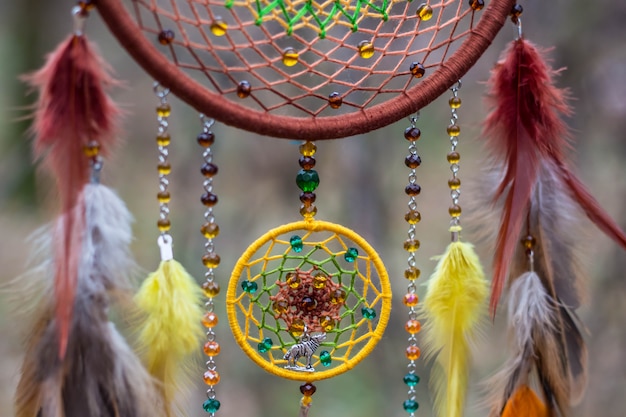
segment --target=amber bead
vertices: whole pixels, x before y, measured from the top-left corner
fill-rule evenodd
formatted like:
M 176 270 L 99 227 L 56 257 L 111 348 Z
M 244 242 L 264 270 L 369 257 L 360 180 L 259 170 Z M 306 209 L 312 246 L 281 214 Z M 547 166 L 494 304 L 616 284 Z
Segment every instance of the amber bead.
M 219 383 L 220 379 L 219 373 L 217 371 L 213 370 L 208 370 L 204 373 L 203 378 L 204 380 L 207 385 L 215 385 Z
M 316 308 L 317 304 L 315 300 L 311 297 L 306 296 L 302 299 L 300 303 L 300 306 L 303 310 L 308 311 L 312 311 Z
M 156 108 L 157 116 L 163 118 L 169 117 L 171 114 L 171 109 L 170 105 L 166 103 L 162 103 Z
M 209 192 L 205 192 L 201 197 L 201 201 L 204 206 L 208 207 L 212 207 L 216 205 L 218 201 L 218 198 L 216 194 Z
M 219 235 L 219 226 L 215 223 L 205 223 L 201 228 L 201 232 L 205 238 L 209 239 L 213 239 Z
M 416 15 L 423 21 L 427 21 L 431 19 L 433 15 L 433 12 L 432 7 L 425 3 L 421 3 L 416 11 Z
M 307 205 L 303 204 L 300 208 L 300 211 L 299 211 L 302 216 L 306 218 L 310 218 L 314 217 L 317 213 L 317 207 L 314 205 Z
M 212 298 L 218 295 L 220 291 L 220 286 L 216 282 L 212 281 L 208 282 L 204 282 L 202 285 L 202 289 L 204 293 L 204 295 L 208 298 Z
M 244 80 L 239 83 L 237 89 L 237 96 L 240 98 L 247 98 L 251 93 L 251 84 L 247 81 Z
M 99 143 L 95 141 L 91 141 L 90 143 L 83 147 L 83 153 L 84 153 L 86 157 L 91 158 L 97 157 L 99 153 L 101 148 Z
M 221 349 L 221 348 L 218 342 L 214 341 L 209 341 L 205 343 L 203 348 L 204 352 L 207 356 L 216 356 L 220 353 Z
M 371 58 L 374 55 L 375 51 L 374 46 L 372 42 L 368 40 L 363 40 L 358 44 L 358 48 L 359 54 L 362 58 L 367 59 Z
M 410 126 L 412 127 L 405 128 L 404 135 L 405 139 L 409 140 L 410 141 L 415 141 L 419 140 L 421 136 L 421 132 L 419 128 Z
M 300 387 L 300 391 L 303 395 L 311 397 L 316 391 L 316 387 L 310 382 L 304 382 Z
M 460 135 L 460 130 L 461 132 L 460 126 L 455 124 L 452 124 L 447 127 L 447 131 L 448 135 L 452 137 L 456 137 Z
M 522 239 L 522 243 L 526 249 L 532 249 L 534 248 L 536 243 L 536 239 L 531 235 L 527 235 Z
M 457 109 L 461 107 L 461 102 L 462 104 L 461 98 L 457 97 L 451 97 L 449 100 L 449 106 L 453 109 Z
M 213 312 L 208 312 L 203 316 L 202 323 L 204 327 L 211 328 L 217 325 L 218 323 L 218 316 Z
M 521 16 L 523 12 L 523 8 L 521 4 L 515 4 L 512 8 L 510 12 L 510 16 L 514 22 L 516 22 L 518 17 L 520 17 Z
M 287 47 L 283 52 L 282 59 L 283 64 L 288 67 L 290 67 L 295 66 L 298 62 L 299 58 L 299 54 L 298 53 L 294 48 L 291 47 Z
M 462 210 L 460 206 L 455 204 L 449 207 L 449 212 L 450 216 L 455 217 L 459 217 L 461 214 Z
M 161 163 L 160 162 L 157 166 L 158 173 L 162 175 L 169 175 L 171 172 L 171 166 L 169 163 L 165 162 Z
M 299 166 L 305 170 L 310 170 L 315 167 L 316 161 L 314 157 L 301 156 L 299 159 Z
M 207 253 L 202 257 L 202 261 L 206 268 L 215 268 L 219 266 L 221 259 L 218 254 L 212 253 Z
M 460 161 L 460 155 L 459 153 L 455 151 L 452 151 L 447 154 L 447 161 L 451 164 L 458 164 Z
M 158 40 L 161 45 L 168 45 L 172 43 L 175 37 L 175 33 L 171 30 L 162 30 L 158 35 Z
M 169 203 L 171 198 L 170 195 L 170 193 L 166 191 L 162 191 L 157 194 L 157 198 L 160 203 Z
M 316 153 L 317 147 L 314 142 L 310 141 L 307 141 L 299 146 L 299 152 L 304 156 L 311 157 Z
M 408 239 L 403 243 L 403 248 L 407 251 L 412 252 L 417 251 L 420 247 L 420 241 L 415 239 Z
M 201 146 L 207 148 L 205 147 L 209 147 L 214 144 L 215 137 L 214 133 L 209 131 L 210 132 L 204 132 L 200 133 L 197 137 L 197 143 Z
M 156 139 L 157 145 L 162 147 L 169 146 L 171 141 L 171 136 L 167 133 L 162 133 L 157 135 Z
M 418 333 L 421 329 L 421 323 L 417 320 L 408 320 L 405 325 L 405 329 L 408 333 L 413 334 Z
M 310 405 L 312 402 L 312 397 L 310 396 L 306 396 L 306 395 L 302 397 L 301 401 L 301 405 L 304 407 L 310 406 Z
M 164 232 L 169 231 L 171 227 L 171 223 L 170 220 L 166 219 L 159 219 L 157 223 L 157 228 L 158 226 L 159 231 Z
M 275 301 L 274 302 L 272 306 L 273 310 L 278 314 L 280 314 L 284 313 L 288 310 L 289 306 L 288 302 L 285 300 L 280 299 Z
M 314 276 L 313 281 L 313 287 L 317 289 L 321 289 L 325 288 L 328 280 L 328 277 L 324 274 L 325 273 L 319 272 Z
M 305 206 L 309 206 L 315 202 L 316 198 L 316 194 L 312 192 L 302 192 L 300 195 L 300 200 Z
M 213 22 L 210 26 L 210 30 L 213 35 L 220 37 L 225 35 L 227 31 L 228 27 L 228 24 L 224 21 L 219 18 L 217 20 Z
M 202 175 L 208 178 L 212 177 L 218 173 L 218 166 L 212 163 L 206 163 L 201 167 L 201 171 Z
M 409 154 L 405 159 L 405 165 L 409 168 L 414 169 L 420 166 L 421 164 L 421 159 L 419 155 L 415 154 Z
M 342 104 L 343 100 L 339 92 L 333 92 L 328 96 L 328 100 L 331 108 L 336 109 L 340 108 Z
M 409 210 L 405 215 L 405 220 L 410 224 L 416 224 L 420 222 L 421 220 L 421 214 L 419 211 L 415 210 Z
M 410 280 L 414 280 L 419 278 L 421 274 L 421 270 L 415 267 L 410 267 L 405 270 L 404 275 L 406 279 Z
M 409 196 L 415 196 L 419 195 L 421 191 L 421 187 L 418 184 L 414 183 L 409 183 L 405 188 L 405 193 Z
M 457 190 L 460 188 L 461 184 L 461 180 L 457 177 L 453 178 L 448 180 L 448 185 L 451 190 Z
M 289 329 L 290 332 L 293 336 L 298 337 L 302 335 L 304 331 L 305 326 L 304 322 L 300 319 L 296 319 L 291 325 Z
M 80 7 L 81 11 L 88 12 L 94 9 L 95 5 L 92 0 L 81 0 L 76 4 Z
M 336 304 L 340 304 L 344 302 L 346 298 L 346 292 L 342 289 L 336 289 L 331 295 L 331 303 Z
M 482 10 L 483 9 L 485 4 L 484 1 L 485 0 L 469 0 L 469 4 L 472 9 L 476 11 Z
M 286 281 L 288 284 L 290 288 L 295 289 L 299 288 L 301 284 L 301 279 L 295 272 L 291 272 L 286 275 Z
M 407 293 L 403 298 L 403 304 L 408 307 L 413 307 L 417 305 L 419 301 L 418 295 L 415 293 Z
M 406 355 L 407 359 L 412 360 L 418 360 L 421 355 L 421 351 L 419 347 L 413 345 L 406 347 Z
M 409 68 L 409 69 L 412 75 L 416 78 L 422 78 L 425 74 L 425 68 L 422 63 L 416 62 L 412 62 Z
M 335 325 L 335 323 L 333 319 L 327 316 L 325 316 L 320 322 L 320 324 L 325 332 L 328 332 L 334 329 Z

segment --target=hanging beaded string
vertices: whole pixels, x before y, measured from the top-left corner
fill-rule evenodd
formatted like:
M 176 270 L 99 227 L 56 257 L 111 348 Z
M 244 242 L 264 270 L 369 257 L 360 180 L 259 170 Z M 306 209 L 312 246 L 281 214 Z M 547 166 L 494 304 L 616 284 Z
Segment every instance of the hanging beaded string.
M 409 361 L 408 366 L 408 373 L 404 376 L 403 381 L 408 387 L 408 399 L 403 402 L 403 409 L 413 417 L 419 406 L 416 400 L 416 386 L 420 379 L 416 372 L 416 360 L 422 355 L 417 343 L 416 334 L 421 330 L 421 324 L 417 319 L 418 315 L 417 310 L 418 299 L 415 282 L 419 277 L 421 272 L 416 265 L 416 252 L 420 246 L 420 242 L 415 237 L 416 225 L 421 221 L 421 215 L 417 208 L 416 197 L 421 193 L 421 188 L 417 183 L 416 169 L 421 165 L 421 159 L 417 152 L 416 141 L 420 139 L 421 133 L 420 129 L 415 126 L 419 117 L 419 113 L 409 119 L 411 124 L 404 132 L 405 139 L 409 141 L 409 153 L 405 159 L 405 164 L 410 170 L 408 178 L 408 184 L 405 188 L 405 193 L 409 196 L 408 211 L 405 216 L 405 220 L 409 225 L 408 238 L 404 243 L 404 249 L 409 253 L 408 260 L 408 266 L 404 274 L 409 281 L 407 292 L 404 296 L 403 303 L 409 308 L 408 319 L 405 325 L 405 329 L 409 335 L 408 340 L 408 345 L 405 352 L 406 357 Z
M 160 232 L 159 245 L 161 246 L 166 243 L 171 243 L 171 237 L 169 233 L 171 225 L 169 218 L 170 210 L 169 211 L 170 194 L 168 190 L 169 182 L 168 176 L 171 172 L 171 166 L 168 159 L 169 155 L 170 135 L 168 131 L 169 124 L 168 119 L 171 113 L 171 108 L 167 100 L 169 93 L 169 89 L 163 88 L 157 81 L 153 85 L 154 92 L 161 102 L 156 108 L 158 128 L 157 130 L 158 162 L 157 166 L 159 183 L 159 190 L 157 197 L 159 204 L 159 218 L 157 225 Z
M 299 146 L 299 151 L 301 155 L 299 159 L 299 164 L 301 168 L 296 177 L 296 183 L 301 191 L 300 196 L 301 205 L 300 209 L 300 213 L 306 221 L 312 221 L 317 212 L 317 208 L 314 203 L 316 199 L 315 190 L 319 184 L 319 176 L 316 170 L 313 169 L 316 163 L 314 156 L 317 150 L 315 143 L 311 141 L 306 141 Z M 300 407 L 299 417 L 307 417 L 312 401 L 312 396 L 316 391 L 316 386 L 311 382 L 304 382 L 300 387 L 300 391 L 303 396 L 300 401 L 301 409 Z M 295 235 L 292 239 L 291 245 L 299 243 L 293 241 L 301 238 Z
M 451 111 L 450 125 L 447 127 L 447 131 L 451 145 L 451 149 L 447 156 L 447 160 L 450 164 L 450 169 L 452 173 L 452 178 L 448 180 L 448 184 L 452 201 L 452 205 L 449 208 L 449 213 L 451 217 L 450 224 L 450 229 L 452 236 L 452 241 L 457 241 L 461 230 L 460 221 L 460 217 L 462 210 L 459 204 L 459 198 L 461 194 L 460 188 L 461 182 L 457 175 L 459 170 L 460 155 L 457 151 L 458 142 L 461 129 L 458 123 L 458 116 L 457 111 L 461 105 L 461 100 L 458 96 L 458 92 L 462 85 L 460 79 L 456 85 L 451 88 L 452 96 L 449 100 L 449 104 Z
M 219 227 L 216 222 L 213 210 L 218 201 L 217 195 L 213 193 L 213 177 L 218 173 L 218 168 L 213 162 L 213 152 L 211 147 L 214 142 L 215 136 L 211 129 L 215 121 L 201 114 L 200 118 L 203 130 L 197 137 L 197 142 L 203 149 L 203 164 L 200 171 L 204 177 L 203 186 L 204 191 L 200 199 L 205 208 L 204 217 L 205 221 L 201 228 L 201 232 L 206 239 L 205 244 L 205 252 L 202 258 L 202 263 L 206 268 L 205 275 L 205 281 L 202 286 L 203 291 L 207 299 L 205 303 L 205 314 L 202 322 L 206 329 L 206 342 L 203 349 L 206 356 L 206 370 L 202 378 L 208 386 L 207 393 L 207 399 L 203 404 L 203 409 L 213 417 L 219 409 L 221 404 L 216 398 L 215 386 L 219 383 L 220 377 L 216 365 L 215 358 L 220 352 L 220 346 L 216 339 L 214 328 L 219 319 L 214 311 L 214 299 L 220 292 L 219 284 L 215 282 L 215 269 L 219 266 L 220 260 L 219 255 L 215 253 L 214 240 L 219 234 Z

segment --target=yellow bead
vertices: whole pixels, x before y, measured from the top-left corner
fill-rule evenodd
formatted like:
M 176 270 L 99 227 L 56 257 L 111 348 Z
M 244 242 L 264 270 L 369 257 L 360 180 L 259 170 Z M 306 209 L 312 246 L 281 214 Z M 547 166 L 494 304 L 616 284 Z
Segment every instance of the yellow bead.
M 157 195 L 157 200 L 160 202 L 158 203 L 166 204 L 170 202 L 171 196 L 170 198 L 170 193 L 166 191 L 162 191 L 164 192 L 159 192 Z
M 317 289 L 322 289 L 326 287 L 326 285 L 328 278 L 324 273 L 320 272 L 316 274 L 315 275 L 313 281 L 313 287 Z
M 525 248 L 528 249 L 533 249 L 536 243 L 536 239 L 531 235 L 528 235 L 521 240 L 521 241 Z
M 159 163 L 157 167 L 158 173 L 162 175 L 169 175 L 171 172 L 171 165 L 168 163 Z
M 455 204 L 449 207 L 449 212 L 450 216 L 455 217 L 459 217 L 461 214 L 462 210 L 460 206 Z
M 412 360 L 418 360 L 421 355 L 421 351 L 419 347 L 412 345 L 407 347 L 406 351 L 406 355 L 407 359 Z
M 220 291 L 220 285 L 213 281 L 209 282 L 204 282 L 202 286 L 203 291 L 205 296 L 208 298 L 212 298 L 218 295 Z
M 295 289 L 299 288 L 301 284 L 301 280 L 299 276 L 295 272 L 291 272 L 286 275 L 286 280 L 290 288 Z
M 163 118 L 169 117 L 171 113 L 171 108 L 169 104 L 165 103 L 159 105 L 156 109 L 158 117 Z
M 280 314 L 284 313 L 288 310 L 289 306 L 288 302 L 284 300 L 276 300 L 273 304 L 272 306 L 274 311 L 278 314 Z
M 303 334 L 305 325 L 303 321 L 299 319 L 296 319 L 289 328 L 289 332 L 295 337 L 299 337 Z
M 456 177 L 449 180 L 448 181 L 448 185 L 451 190 L 457 190 L 460 188 L 461 184 L 461 180 L 457 177 Z
M 452 124 L 447 127 L 447 131 L 448 135 L 452 137 L 456 137 L 460 135 L 460 130 L 461 132 L 460 126 Z
M 404 242 L 403 246 L 406 251 L 412 252 L 417 251 L 420 247 L 420 241 L 415 239 L 408 239 Z
M 202 261 L 205 267 L 210 268 L 217 268 L 219 265 L 221 260 L 220 256 L 214 253 L 207 253 L 202 257 Z
M 166 232 L 170 230 L 171 226 L 171 222 L 167 219 L 159 219 L 157 223 L 157 226 L 160 232 Z
M 306 395 L 302 397 L 301 401 L 301 405 L 305 407 L 309 406 L 312 402 L 312 396 L 306 396 Z
M 419 211 L 415 210 L 409 210 L 405 215 L 405 220 L 411 225 L 419 223 L 421 220 L 421 214 Z
M 214 21 L 210 26 L 211 33 L 216 36 L 220 37 L 225 35 L 227 31 L 228 27 L 228 26 L 226 22 L 220 19 Z
M 421 273 L 421 270 L 415 267 L 410 267 L 405 270 L 404 274 L 405 278 L 409 280 L 413 280 L 418 279 Z
M 458 164 L 460 161 L 460 155 L 458 152 L 454 151 L 447 153 L 447 161 L 451 164 Z
M 214 370 L 208 370 L 204 373 L 203 378 L 206 384 L 211 386 L 214 385 L 218 384 L 220 380 L 220 377 L 218 372 Z
M 325 332 L 328 332 L 334 329 L 335 325 L 335 323 L 333 319 L 327 316 L 320 321 L 320 324 Z
M 419 321 L 415 320 L 408 320 L 405 325 L 405 329 L 408 333 L 413 334 L 418 333 L 421 329 L 421 324 Z
M 206 342 L 203 349 L 205 354 L 208 356 L 216 356 L 220 353 L 221 349 L 221 348 L 218 342 L 214 341 L 209 341 L 207 342 Z
M 171 137 L 170 137 L 169 133 L 162 133 L 156 136 L 157 145 L 162 147 L 169 146 L 171 141 Z
M 209 239 L 213 239 L 219 235 L 219 226 L 215 223 L 205 223 L 201 228 L 201 232 L 205 238 Z
M 295 66 L 298 62 L 299 58 L 299 54 L 298 53 L 294 48 L 288 47 L 283 51 L 282 60 L 283 64 L 288 67 L 290 67 Z
M 430 20 L 433 16 L 433 10 L 428 4 L 424 3 L 421 3 L 416 12 L 416 14 L 421 20 L 426 21 Z
M 367 59 L 371 58 L 374 55 L 375 51 L 373 44 L 373 43 L 368 40 L 363 40 L 365 41 L 362 41 L 358 44 L 358 48 L 359 54 L 362 58 Z
M 346 292 L 342 289 L 338 289 L 334 291 L 333 291 L 331 295 L 331 303 L 336 304 L 340 304 L 344 302 L 346 298 Z
M 211 328 L 217 325 L 218 323 L 218 316 L 213 312 L 208 312 L 203 316 L 202 323 L 204 327 Z
M 314 217 L 317 213 L 317 208 L 316 206 L 312 204 L 308 206 L 304 204 L 300 206 L 300 214 L 305 218 L 310 218 Z
M 95 141 L 91 141 L 89 144 L 83 147 L 83 152 L 87 158 L 93 158 L 98 155 L 100 151 L 100 147 L 99 143 Z
M 453 97 L 449 99 L 449 106 L 453 109 L 457 109 L 461 107 L 461 103 L 462 103 L 461 99 L 458 97 Z
M 403 301 L 404 305 L 408 307 L 413 307 L 417 305 L 419 300 L 418 295 L 415 293 L 408 293 L 404 295 Z
M 299 151 L 303 156 L 308 157 L 312 157 L 316 152 L 317 148 L 314 142 L 310 141 L 307 141 L 299 146 Z

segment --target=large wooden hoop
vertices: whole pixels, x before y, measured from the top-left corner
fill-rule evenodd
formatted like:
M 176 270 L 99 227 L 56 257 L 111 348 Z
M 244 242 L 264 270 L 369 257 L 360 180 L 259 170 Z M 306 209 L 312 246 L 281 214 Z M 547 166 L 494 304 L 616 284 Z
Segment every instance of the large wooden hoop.
M 177 96 L 200 112 L 225 124 L 260 134 L 279 138 L 309 140 L 336 139 L 365 133 L 391 124 L 416 112 L 437 98 L 461 78 L 476 62 L 492 41 L 504 24 L 515 0 L 492 0 L 483 11 L 479 22 L 449 59 L 436 71 L 402 94 L 388 101 L 354 113 L 334 116 L 304 118 L 275 115 L 251 109 L 227 100 L 205 88 L 182 71 L 151 44 L 134 21 L 120 0 L 95 0 L 96 5 L 103 19 L 113 34 L 138 64 L 160 83 L 168 88 Z

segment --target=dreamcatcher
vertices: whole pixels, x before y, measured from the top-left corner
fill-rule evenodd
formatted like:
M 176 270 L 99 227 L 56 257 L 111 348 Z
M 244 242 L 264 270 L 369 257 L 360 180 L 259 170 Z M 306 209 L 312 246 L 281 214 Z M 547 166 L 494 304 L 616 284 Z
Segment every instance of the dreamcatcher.
M 410 117 L 404 136 L 408 143 L 407 225 L 407 291 L 401 299 L 408 309 L 405 383 L 409 394 L 402 407 L 411 417 L 418 411 L 416 362 L 421 355 L 418 337 L 424 320 L 426 353 L 437 358 L 433 379 L 438 415 L 462 416 L 469 369 L 469 343 L 482 317 L 489 288 L 476 254 L 462 234 L 460 196 L 460 78 L 472 67 L 510 16 L 519 33 L 490 78 L 493 110 L 485 125 L 494 167 L 487 180 L 490 208 L 501 220 L 487 220 L 487 226 L 497 224 L 490 310 L 493 316 L 504 288 L 509 288 L 509 310 L 515 353 L 495 383 L 492 416 L 564 415 L 584 390 L 586 370 L 585 348 L 573 311 L 580 303 L 571 212 L 581 211 L 625 248 L 626 236 L 599 206 L 565 164 L 567 130 L 558 117 L 569 112 L 565 93 L 552 85 L 552 73 L 535 47 L 521 36 L 521 7 L 508 0 L 433 1 L 365 0 L 102 0 L 79 2 L 74 9 L 75 31 L 30 80 L 41 92 L 35 120 L 35 153 L 47 162 L 60 187 L 61 214 L 49 232 L 53 243 L 41 249 L 48 254 L 42 286 L 53 287 L 54 298 L 43 300 L 28 347 L 16 401 L 18 417 L 175 415 L 180 412 L 175 398 L 193 378 L 193 353 L 204 338 L 206 398 L 202 408 L 212 416 L 219 410 L 217 357 L 220 353 L 214 299 L 220 295 L 220 280 L 215 277 L 221 261 L 214 245 L 220 231 L 212 209 L 219 201 L 212 184 L 218 169 L 212 154 L 214 120 L 260 134 L 302 141 L 295 182 L 301 191 L 299 212 L 292 221 L 268 231 L 250 245 L 236 263 L 226 290 L 228 322 L 237 343 L 251 360 L 271 374 L 301 382 L 300 416 L 308 415 L 317 381 L 349 371 L 369 354 L 381 338 L 391 314 L 391 285 L 381 258 L 367 241 L 347 227 L 317 219 L 316 192 L 321 177 L 315 169 L 316 141 L 364 133 Z M 125 296 L 133 289 L 125 273 L 132 264 L 128 251 L 130 215 L 113 192 L 100 184 L 99 174 L 115 133 L 116 108 L 102 89 L 113 82 L 84 35 L 84 21 L 96 9 L 122 45 L 156 81 L 159 200 L 158 239 L 162 263 L 144 282 L 131 304 Z M 202 150 L 204 186 L 202 190 L 205 280 L 200 288 L 174 258 L 169 205 L 169 94 L 175 94 L 201 113 L 197 141 Z M 424 303 L 417 305 L 419 196 L 418 111 L 449 89 L 450 122 L 445 131 L 450 140 L 450 243 L 432 275 Z M 137 308 L 137 357 L 108 319 L 109 305 Z

